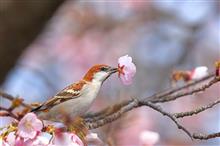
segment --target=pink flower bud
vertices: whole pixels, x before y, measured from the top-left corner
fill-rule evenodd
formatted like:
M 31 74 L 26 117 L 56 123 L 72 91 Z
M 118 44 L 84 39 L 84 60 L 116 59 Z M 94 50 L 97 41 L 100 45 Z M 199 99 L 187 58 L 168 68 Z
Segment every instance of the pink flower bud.
M 200 67 L 196 67 L 191 73 L 191 75 L 190 75 L 192 80 L 197 80 L 202 78 L 208 75 L 208 68 L 205 66 L 198 66 Z
M 132 79 L 134 76 L 136 72 L 136 67 L 134 63 L 132 61 L 132 57 L 131 57 L 127 55 L 123 56 L 118 59 L 118 64 L 119 76 L 121 80 L 124 83 L 122 84 L 129 85 L 132 83 Z

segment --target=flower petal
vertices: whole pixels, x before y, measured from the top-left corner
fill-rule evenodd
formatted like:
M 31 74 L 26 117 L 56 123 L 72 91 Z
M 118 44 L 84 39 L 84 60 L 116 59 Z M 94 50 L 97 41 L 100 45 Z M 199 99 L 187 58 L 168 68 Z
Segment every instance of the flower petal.
M 23 138 L 32 139 L 37 135 L 37 132 L 42 130 L 43 126 L 42 121 L 40 121 L 34 113 L 29 113 L 25 115 L 20 121 L 18 125 L 18 129 L 17 134 Z
M 37 131 L 41 131 L 43 127 L 42 121 L 38 119 L 36 119 L 33 124 L 33 128 Z
M 61 133 L 58 135 L 59 134 L 55 135 L 55 136 L 52 141 L 52 142 L 54 145 L 58 145 L 73 146 L 83 146 L 83 143 L 77 135 L 73 133 L 69 133 L 66 132 L 62 133 Z
M 208 68 L 205 66 L 201 66 L 197 67 L 192 71 L 191 78 L 193 80 L 197 80 L 202 78 L 208 75 Z
M 121 57 L 118 59 L 118 64 L 119 70 L 123 70 L 119 72 L 119 76 L 121 80 L 124 83 L 122 84 L 129 85 L 132 83 L 132 79 L 134 76 L 136 72 L 136 67 L 134 63 L 132 62 L 132 58 L 130 56 L 126 55 Z

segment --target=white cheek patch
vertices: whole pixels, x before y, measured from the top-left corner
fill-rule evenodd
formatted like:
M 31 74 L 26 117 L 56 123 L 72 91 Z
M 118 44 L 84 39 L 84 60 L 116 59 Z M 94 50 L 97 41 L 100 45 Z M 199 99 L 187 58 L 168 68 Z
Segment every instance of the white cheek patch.
M 104 72 L 99 72 L 94 75 L 94 79 L 92 80 L 97 81 L 101 81 L 105 80 L 108 75 L 108 73 Z

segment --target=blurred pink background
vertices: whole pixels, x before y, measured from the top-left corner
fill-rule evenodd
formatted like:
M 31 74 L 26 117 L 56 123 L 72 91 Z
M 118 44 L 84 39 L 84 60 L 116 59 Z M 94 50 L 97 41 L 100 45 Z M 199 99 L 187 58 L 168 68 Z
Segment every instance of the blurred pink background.
M 116 75 L 111 77 L 104 85 L 95 103 L 90 111 L 98 111 L 107 106 L 132 97 L 142 98 L 150 95 L 156 92 L 164 90 L 170 87 L 170 76 L 173 69 L 190 70 L 197 66 L 203 65 L 208 66 L 210 72 L 214 71 L 214 62 L 220 58 L 220 16 L 219 10 L 220 2 L 215 0 L 207 1 L 162 1 L 158 0 L 152 1 L 137 1 L 133 0 L 111 1 L 74 1 L 70 0 L 64 2 L 59 8 L 37 39 L 28 47 L 20 58 L 16 66 L 10 73 L 2 86 L 2 88 L 11 94 L 20 96 L 24 98 L 26 102 L 42 102 L 53 95 L 67 85 L 79 80 L 91 65 L 102 63 L 117 66 L 117 60 L 119 57 L 127 54 L 132 56 L 137 68 L 137 73 L 131 86 L 123 86 Z M 205 141 L 192 140 L 184 133 L 175 126 L 169 119 L 146 107 L 141 107 L 130 112 L 118 120 L 110 124 L 96 130 L 100 138 L 105 142 L 110 141 L 116 145 L 141 145 L 140 137 L 140 133 L 146 130 L 157 132 L 160 136 L 159 142 L 154 145 L 172 146 L 171 145 L 203 146 L 211 145 L 215 146 L 219 144 L 219 139 L 213 139 Z M 190 110 L 202 105 L 209 103 L 220 97 L 220 84 L 216 84 L 205 92 L 186 97 L 174 102 L 163 105 L 168 111 L 177 112 Z M 181 121 L 187 128 L 194 132 L 211 133 L 220 131 L 220 117 L 219 106 L 193 117 L 185 118 Z

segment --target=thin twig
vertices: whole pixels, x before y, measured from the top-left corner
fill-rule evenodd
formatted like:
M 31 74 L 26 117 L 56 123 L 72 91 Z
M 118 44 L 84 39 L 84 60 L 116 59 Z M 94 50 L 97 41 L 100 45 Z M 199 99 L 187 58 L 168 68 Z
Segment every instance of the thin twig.
M 213 73 L 209 75 L 199 80 L 198 80 L 191 82 L 188 83 L 180 87 L 174 88 L 174 89 L 172 88 L 162 92 L 156 93 L 151 96 L 146 98 L 147 99 L 149 100 L 147 101 L 152 101 L 156 99 L 159 99 L 172 94 L 182 90 L 188 88 L 197 84 L 205 81 L 213 77 L 215 77 L 215 74 Z
M 167 112 L 164 111 L 160 106 L 156 105 L 155 104 L 155 103 L 160 102 L 165 102 L 177 99 L 184 96 L 193 94 L 198 92 L 203 91 L 211 86 L 216 83 L 220 81 L 220 78 L 215 78 L 210 81 L 206 84 L 201 87 L 199 87 L 189 90 L 180 92 L 180 91 L 189 87 L 189 86 L 193 86 L 199 83 L 212 77 L 214 76 L 212 75 L 209 76 L 201 80 L 197 81 L 176 89 L 167 91 L 167 92 L 156 94 L 147 98 L 143 99 L 142 101 L 134 100 L 128 100 L 116 105 L 121 108 L 114 110 L 110 112 L 107 107 L 105 110 L 93 115 L 88 116 L 85 120 L 88 127 L 91 129 L 97 128 L 113 121 L 117 119 L 125 113 L 133 109 L 144 105 L 150 107 L 155 110 L 168 117 L 176 124 L 178 128 L 182 130 L 189 136 L 196 139 L 196 135 L 194 138 L 188 130 L 184 127 L 178 123 L 177 118 L 181 118 L 181 114 L 183 114 L 183 116 L 188 116 L 191 114 L 196 114 L 201 112 L 207 109 L 212 107 L 220 102 L 220 101 L 216 101 L 206 106 L 200 108 L 193 111 L 193 113 L 189 112 L 179 114 L 171 114 Z M 106 116 L 105 111 L 109 112 Z M 171 96 L 166 96 L 171 94 L 175 94 Z
M 87 119 L 85 119 L 85 122 L 88 128 L 91 129 L 95 129 L 102 126 L 106 124 L 114 121 L 120 117 L 125 113 L 133 109 L 133 108 L 138 106 L 138 101 L 136 99 L 132 99 L 134 100 L 128 104 L 129 105 L 123 107 L 119 110 L 118 111 L 113 113 L 110 115 L 100 119 L 94 121 L 93 119 L 91 123 L 91 120 Z
M 220 137 L 220 132 L 216 132 L 218 133 L 208 134 L 209 135 L 201 134 L 197 134 L 195 133 L 192 135 L 194 139 L 198 139 L 203 140 L 212 139 L 213 138 Z
M 150 107 L 155 110 L 168 117 L 176 124 L 178 128 L 182 130 L 191 138 L 193 138 L 192 137 L 189 131 L 178 123 L 178 122 L 174 116 L 164 111 L 161 107 L 150 102 L 144 101 L 138 101 L 137 99 L 133 99 L 133 103 L 132 101 L 128 106 L 124 107 L 123 107 L 119 110 L 111 115 L 103 118 L 96 121 L 90 122 L 88 121 L 86 122 L 89 129 L 94 129 L 100 127 L 117 119 L 122 115 L 127 112 L 134 108 L 142 106 L 145 106 L 143 105 Z
M 175 95 L 166 96 L 162 98 L 162 97 L 159 99 L 155 99 L 151 100 L 151 102 L 156 103 L 168 102 L 173 100 L 177 100 L 176 99 L 184 96 L 191 95 L 195 93 L 199 93 L 198 92 L 206 90 L 208 88 L 214 84 L 220 81 L 220 78 L 215 78 L 209 82 L 201 87 L 196 88 L 182 92 L 179 93 Z
M 158 105 L 154 104 L 150 102 L 144 101 L 139 101 L 140 106 L 144 106 L 143 105 L 150 107 L 155 110 L 159 112 L 165 116 L 169 117 L 177 126 L 179 130 L 180 129 L 183 130 L 192 140 L 192 136 L 191 134 L 188 130 L 178 123 L 177 119 L 171 114 L 165 111 Z
M 193 94 L 198 92 L 203 91 L 211 86 L 216 83 L 220 81 L 220 78 L 215 77 L 215 78 L 210 81 L 206 84 L 200 87 L 196 87 L 193 89 L 185 91 L 184 89 L 186 89 L 192 86 L 194 86 L 214 76 L 213 74 L 210 75 L 200 80 L 189 83 L 181 87 L 176 88 L 155 94 L 140 101 L 137 99 L 127 100 L 115 105 L 105 109 L 100 112 L 94 114 L 90 114 L 84 117 L 85 119 L 86 126 L 90 129 L 94 129 L 102 126 L 113 121 L 118 119 L 119 118 L 127 112 L 135 108 L 143 106 L 147 106 L 151 108 L 169 118 L 175 123 L 178 128 L 182 130 L 192 139 L 192 138 L 197 139 L 208 139 L 218 137 L 220 137 L 220 133 L 216 133 L 207 135 L 195 134 L 191 135 L 191 133 L 184 127 L 178 123 L 177 118 L 181 118 L 186 116 L 190 116 L 204 111 L 220 103 L 220 100 L 216 100 L 215 102 L 211 103 L 210 104 L 196 109 L 192 111 L 172 114 L 167 112 L 161 108 L 161 106 L 155 104 L 157 103 L 161 103 L 170 101 L 175 100 L 179 98 L 184 96 Z M 16 98 L 8 94 L 1 91 L 0 92 L 0 96 L 9 100 L 12 101 Z M 8 115 L 12 117 L 16 117 L 12 112 L 8 111 L 8 109 L 1 107 L 0 106 L 0 110 L 8 112 Z M 22 102 L 21 105 L 27 108 L 31 108 L 31 106 Z
M 0 90 L 0 96 L 11 101 L 12 101 L 16 98 L 11 95 L 4 92 Z M 21 105 L 27 108 L 31 108 L 31 106 L 27 104 L 22 102 Z
M 11 112 L 6 108 L 0 106 L 0 112 L 3 111 L 6 113 L 0 115 L 3 116 L 9 116 L 15 119 L 18 119 L 18 117 L 14 114 Z
M 200 80 L 193 82 L 181 87 L 175 89 L 171 91 L 170 90 L 161 94 L 155 94 L 151 96 L 145 98 L 142 100 L 148 101 L 154 103 L 167 102 L 184 96 L 193 94 L 197 92 L 203 91 L 207 88 L 208 88 L 217 82 L 219 82 L 220 80 L 220 78 L 215 78 L 209 82 L 210 83 L 204 85 L 201 87 L 193 89 L 178 93 L 178 94 L 167 96 L 168 92 L 169 94 L 173 94 L 180 91 L 180 90 L 188 88 L 190 86 L 196 85 L 197 84 L 214 76 L 213 74 L 210 75 Z M 107 114 L 108 115 L 115 112 L 118 112 L 113 109 L 115 108 L 109 107 L 108 107 L 103 110 L 97 113 L 91 114 L 84 116 L 88 121 L 90 118 L 91 122 L 93 120 L 97 120 L 100 118 L 102 119 L 103 116 L 106 116 L 106 110 L 110 114 Z M 120 107 L 124 107 L 128 105 L 130 105 L 131 102 L 133 102 L 133 100 L 127 100 L 120 103 L 115 105 L 115 106 Z M 111 110 L 113 111 L 110 111 Z
M 182 112 L 173 114 L 174 117 L 178 118 L 182 118 L 187 116 L 191 116 L 197 114 L 206 110 L 213 107 L 214 106 L 220 103 L 220 99 L 217 100 L 207 105 L 197 108 L 194 110 L 186 112 Z
M 90 113 L 86 114 L 83 118 L 88 122 L 96 121 L 100 119 L 104 119 L 103 118 L 108 116 L 119 110 L 123 107 L 127 105 L 132 102 L 134 102 L 134 99 L 132 99 L 130 100 L 121 102 L 121 103 L 113 105 L 113 106 L 108 107 L 104 109 L 99 112 L 94 113 Z

